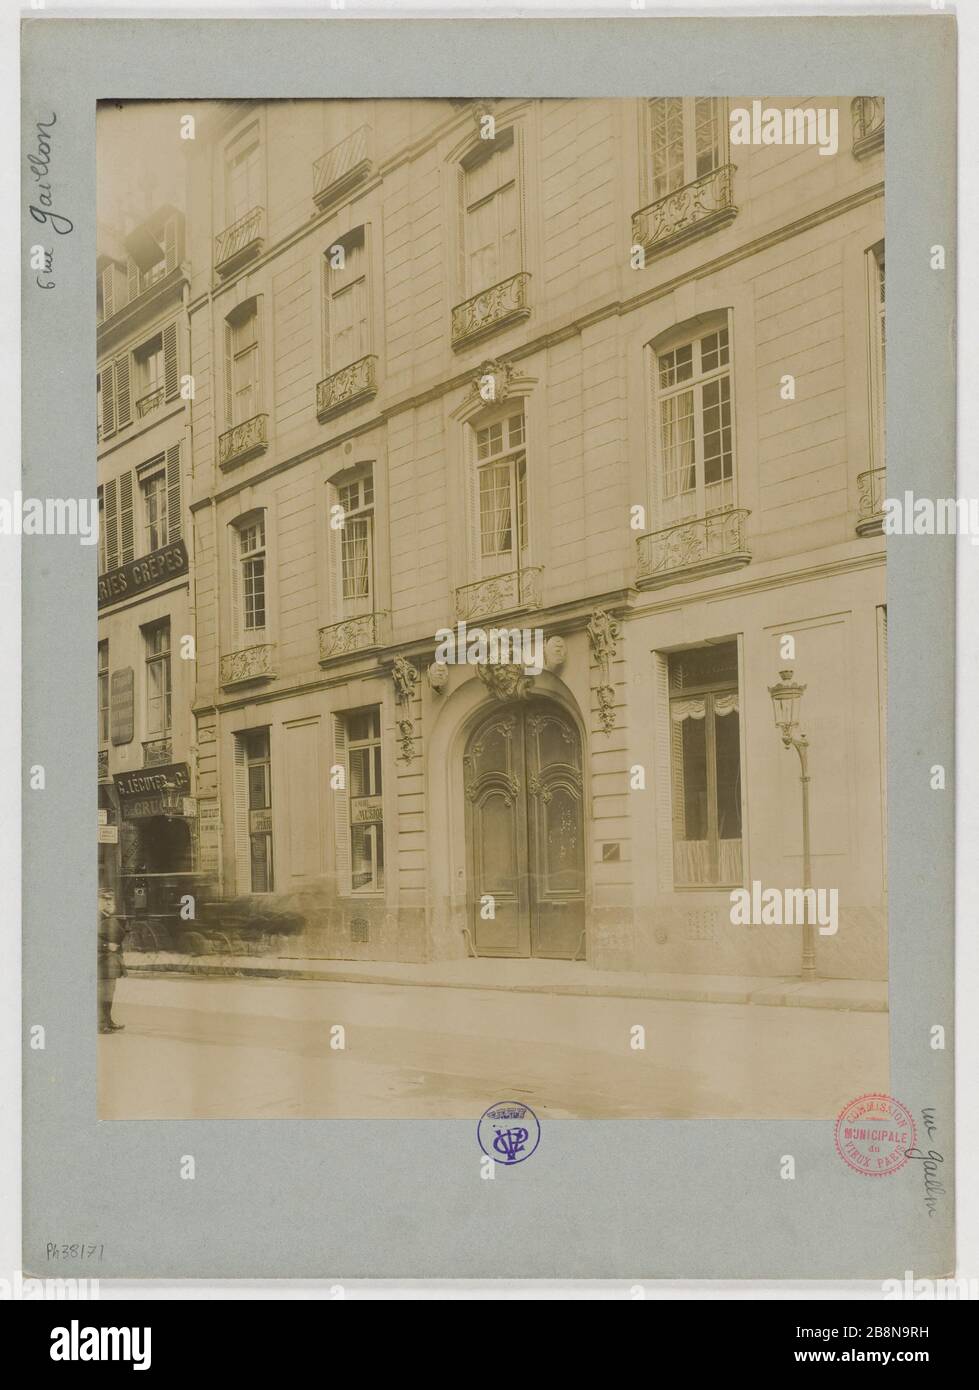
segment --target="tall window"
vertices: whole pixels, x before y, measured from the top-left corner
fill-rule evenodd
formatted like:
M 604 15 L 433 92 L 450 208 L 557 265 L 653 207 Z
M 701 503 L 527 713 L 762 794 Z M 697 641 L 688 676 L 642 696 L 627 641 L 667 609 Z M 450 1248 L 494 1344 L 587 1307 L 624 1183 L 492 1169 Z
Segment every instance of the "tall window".
M 527 564 L 529 539 L 524 414 L 516 413 L 475 429 L 476 445 L 476 474 L 478 529 L 478 554 L 482 577 L 522 569 Z
M 467 276 L 467 296 L 472 296 L 516 274 L 521 270 L 519 236 L 519 209 L 517 175 L 517 155 L 513 129 L 500 133 L 495 139 L 482 142 L 487 148 L 478 150 L 463 169 L 464 239 Z
M 98 698 L 99 744 L 100 748 L 109 744 L 109 713 L 110 709 L 109 690 L 109 645 L 107 639 L 98 643 Z
M 380 730 L 380 710 L 377 706 L 346 715 L 350 828 L 351 874 L 351 889 L 355 892 L 380 892 L 384 885 L 384 857 L 382 791 L 382 756 Z
M 226 222 L 229 226 L 263 203 L 261 188 L 261 157 L 258 125 L 254 124 L 238 136 L 228 149 L 226 157 Z
M 255 893 L 270 893 L 274 887 L 273 864 L 271 793 L 270 744 L 268 728 L 238 735 L 239 759 L 244 771 L 244 793 L 247 816 L 247 833 L 250 867 L 250 890 Z
M 655 98 L 648 103 L 648 122 L 651 157 L 651 202 L 656 200 L 718 168 L 725 162 L 726 138 L 723 99 L 710 97 Z
M 171 728 L 171 636 L 169 618 L 144 628 L 146 679 L 146 702 L 147 736 L 151 738 L 167 734 Z
M 874 410 L 877 444 L 875 465 L 883 468 L 885 461 L 886 429 L 886 313 L 885 290 L 885 254 L 883 242 L 871 254 L 872 345 Z
M 135 386 L 137 415 L 141 417 L 149 412 L 159 402 L 158 393 L 162 393 L 164 388 L 164 359 L 162 334 L 157 334 L 133 353 L 136 378 Z
M 266 584 L 266 536 L 264 513 L 252 521 L 238 527 L 236 536 L 238 553 L 236 559 L 240 600 L 241 628 L 245 634 L 253 634 L 265 630 L 267 617 Z
M 144 553 L 148 554 L 166 545 L 168 540 L 167 493 L 165 469 L 162 465 L 159 469 L 140 478 L 140 490 L 142 498 L 144 541 Z
M 258 301 L 253 299 L 230 316 L 226 324 L 226 406 L 229 426 L 235 426 L 253 418 L 261 410 L 259 331 Z
M 661 524 L 665 527 L 688 518 L 702 516 L 734 505 L 734 481 L 729 330 L 726 325 L 707 334 L 689 339 L 656 354 L 655 365 L 658 400 L 660 465 L 659 480 Z
M 367 355 L 370 351 L 368 313 L 367 261 L 364 228 L 360 227 L 329 247 L 325 256 L 324 338 L 326 350 L 325 370 L 329 376 Z
M 373 470 L 369 469 L 356 479 L 337 487 L 337 501 L 343 512 L 343 525 L 338 531 L 340 555 L 340 598 L 343 603 L 369 611 L 373 596 L 374 506 Z
M 736 642 L 691 649 L 668 657 L 671 750 L 674 883 L 679 886 L 717 885 L 734 887 L 742 882 L 741 841 L 742 830 L 738 658 Z

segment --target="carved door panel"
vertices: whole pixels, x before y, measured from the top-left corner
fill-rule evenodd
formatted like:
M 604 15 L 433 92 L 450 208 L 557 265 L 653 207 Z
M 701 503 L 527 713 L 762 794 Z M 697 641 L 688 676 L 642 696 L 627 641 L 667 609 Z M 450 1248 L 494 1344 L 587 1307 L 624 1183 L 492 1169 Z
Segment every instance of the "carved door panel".
M 505 706 L 489 715 L 470 736 L 464 763 L 466 798 L 470 924 L 478 955 L 571 958 L 577 953 L 584 927 L 584 858 L 581 753 L 577 729 L 557 707 L 543 702 Z

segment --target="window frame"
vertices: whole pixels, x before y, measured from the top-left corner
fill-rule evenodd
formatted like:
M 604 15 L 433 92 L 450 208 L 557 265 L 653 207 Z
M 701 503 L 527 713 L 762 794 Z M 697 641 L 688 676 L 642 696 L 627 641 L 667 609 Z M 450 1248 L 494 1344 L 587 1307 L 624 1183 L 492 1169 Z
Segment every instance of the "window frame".
M 524 571 L 531 567 L 531 547 L 533 532 L 530 511 L 527 417 L 524 400 L 519 397 L 513 404 L 488 415 L 483 414 L 471 421 L 474 506 L 475 513 L 472 522 L 478 541 L 472 561 L 478 579 L 487 579 L 497 575 Z M 511 544 L 508 551 L 485 552 L 484 500 L 483 475 L 506 467 L 510 517 L 509 527 Z M 501 428 L 501 447 L 495 451 L 491 448 L 480 458 L 481 434 L 490 434 L 498 424 Z M 511 428 L 518 417 L 521 421 L 520 436 L 515 443 L 511 437 Z M 499 558 L 509 554 L 508 562 Z
M 225 398 L 226 428 L 233 429 L 263 413 L 263 369 L 261 305 L 260 296 L 254 295 L 229 313 L 225 319 L 225 369 L 228 379 L 225 383 Z M 238 360 L 250 357 L 253 364 L 252 374 L 246 389 L 252 393 L 252 406 L 246 414 L 240 409 L 238 403 L 244 392 L 239 388 L 236 377 Z M 250 342 L 237 346 L 238 335 L 246 325 L 254 325 L 254 336 Z
M 144 679 L 145 707 L 144 724 L 147 740 L 166 738 L 172 731 L 172 638 L 170 616 L 146 624 L 141 628 L 144 650 Z M 162 673 L 159 694 L 153 694 L 153 672 L 158 666 Z M 151 712 L 157 704 L 161 710 L 160 727 L 154 728 Z M 154 649 L 154 641 L 160 634 L 165 634 L 166 644 L 158 649 Z
M 347 799 L 345 832 L 348 848 L 349 882 L 347 889 L 350 896 L 383 898 L 386 885 L 386 864 L 384 852 L 384 757 L 382 705 L 376 704 L 339 712 L 344 725 Z M 355 831 L 362 823 L 354 821 L 354 801 L 375 800 L 380 802 L 380 818 L 363 824 L 366 841 L 369 846 L 370 878 L 365 882 L 355 885 Z M 370 789 L 365 796 L 353 797 L 352 754 L 368 750 L 369 755 L 366 764 Z M 376 732 L 360 739 L 353 739 L 351 732 L 353 720 L 359 716 L 366 716 L 376 720 Z
M 526 253 L 523 198 L 524 190 L 521 131 L 513 123 L 497 132 L 493 140 L 477 140 L 458 162 L 458 211 L 462 300 L 467 300 L 525 271 Z M 495 275 L 477 286 L 472 265 L 472 213 L 497 201 L 494 245 L 497 261 Z M 505 182 L 496 180 L 491 191 L 470 198 L 469 187 L 470 176 L 482 165 L 491 163 L 506 150 L 512 151 L 512 177 Z M 502 216 L 502 195 L 511 186 L 513 191 L 514 219 L 512 229 L 515 265 L 504 273 L 499 273 L 503 267 L 505 231 Z
M 261 120 L 253 120 L 232 135 L 225 144 L 222 155 L 225 228 L 231 227 L 256 208 L 264 205 L 263 187 L 264 181 L 262 124 Z M 246 160 L 254 160 L 246 175 L 245 191 L 248 195 L 245 206 L 240 207 L 233 186 L 236 170 L 245 164 Z M 255 199 L 250 199 L 254 175 Z
M 664 653 L 669 747 L 668 762 L 670 821 L 669 830 L 673 888 L 682 891 L 726 891 L 743 885 L 746 858 L 745 827 L 744 741 L 741 644 L 736 638 L 728 642 L 711 642 L 697 648 Z M 683 812 L 685 825 L 685 807 L 677 808 L 678 788 L 683 785 L 682 776 L 678 777 L 677 751 L 674 739 L 675 727 L 687 721 L 674 721 L 673 708 L 677 703 L 702 697 L 705 701 L 705 781 L 704 792 L 707 816 L 707 836 L 705 841 L 692 841 L 677 835 L 679 809 Z M 737 755 L 737 798 L 740 836 L 724 838 L 730 843 L 737 839 L 740 873 L 729 881 L 721 877 L 721 838 L 718 833 L 719 807 L 718 791 L 716 722 L 718 718 L 731 718 L 730 714 L 718 715 L 714 706 L 720 697 L 735 696 L 738 722 Z M 674 662 L 681 661 L 691 650 L 708 651 L 723 647 L 732 648 L 737 669 L 733 680 L 696 681 L 676 691 L 673 686 Z M 676 847 L 678 843 L 706 843 L 713 876 L 699 881 L 688 881 L 678 877 Z
M 868 291 L 868 334 L 869 338 L 871 417 L 871 463 L 874 468 L 885 468 L 886 462 L 886 242 L 882 239 L 866 252 Z
M 370 246 L 368 225 L 363 223 L 332 239 L 321 255 L 321 315 L 322 366 L 324 378 L 332 376 L 373 353 L 373 345 Z M 337 351 L 336 308 L 337 300 L 348 294 L 355 303 L 352 320 L 355 335 L 359 329 L 359 351 L 343 356 Z M 339 278 L 347 275 L 348 265 L 353 249 L 359 262 L 359 274 L 341 284 Z M 331 265 L 331 255 L 337 247 L 343 247 L 345 264 L 343 271 Z
M 644 98 L 642 105 L 641 136 L 644 156 L 641 162 L 642 182 L 641 196 L 643 204 L 653 204 L 730 163 L 728 101 L 725 97 L 684 96 Z M 658 173 L 656 144 L 657 106 L 662 103 L 669 123 L 670 103 L 680 103 L 681 179 L 674 183 Z M 699 169 L 698 128 L 698 102 L 712 102 L 714 162 L 708 167 Z M 667 150 L 670 145 L 667 133 Z
M 140 528 L 145 548 L 140 554 L 149 555 L 169 544 L 169 519 L 166 462 L 164 455 L 142 467 L 138 472 L 138 487 L 140 499 L 141 524 Z M 150 519 L 150 501 L 155 494 L 159 500 L 159 513 L 155 522 Z M 160 539 L 157 545 L 151 545 L 152 528 L 155 523 Z
M 240 636 L 256 638 L 258 634 L 264 635 L 268 628 L 268 546 L 267 523 L 265 511 L 261 509 L 254 517 L 235 524 L 235 562 L 237 569 L 239 604 Z M 254 582 L 254 571 L 248 569 L 261 561 L 261 624 L 248 622 L 249 594 L 249 582 L 252 586 L 251 603 L 253 614 L 257 614 L 259 606 L 255 599 L 258 589 Z M 245 549 L 245 538 L 252 531 L 260 534 L 259 542 Z

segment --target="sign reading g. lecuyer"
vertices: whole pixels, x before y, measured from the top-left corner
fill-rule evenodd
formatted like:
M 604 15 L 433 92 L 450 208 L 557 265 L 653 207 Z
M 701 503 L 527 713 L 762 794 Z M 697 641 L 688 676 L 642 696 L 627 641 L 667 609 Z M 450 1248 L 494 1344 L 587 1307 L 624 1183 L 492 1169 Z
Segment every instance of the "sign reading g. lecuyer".
M 118 794 L 122 797 L 148 796 L 165 792 L 178 792 L 183 795 L 188 793 L 190 788 L 189 766 L 185 762 L 117 774 L 114 778 Z
M 188 554 L 184 540 L 176 540 L 170 544 L 147 555 L 130 561 L 100 576 L 98 582 L 98 607 L 101 608 L 134 596 L 167 580 L 187 574 L 189 566 Z

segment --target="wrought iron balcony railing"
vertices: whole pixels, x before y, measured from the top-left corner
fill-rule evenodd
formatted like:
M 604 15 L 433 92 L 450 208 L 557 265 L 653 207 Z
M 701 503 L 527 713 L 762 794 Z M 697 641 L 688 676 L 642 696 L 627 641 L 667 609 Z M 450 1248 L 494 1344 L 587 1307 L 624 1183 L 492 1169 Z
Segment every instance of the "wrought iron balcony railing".
M 884 140 L 884 104 L 882 98 L 872 97 L 855 97 L 850 105 L 853 123 L 853 153 L 856 158 L 865 158 L 883 148 Z
M 347 408 L 370 398 L 377 393 L 377 355 L 370 354 L 342 368 L 318 383 L 316 393 L 317 415 L 321 422 Z
M 745 522 L 750 513 L 747 509 L 732 509 L 688 520 L 638 538 L 637 587 L 642 588 L 654 587 L 674 580 L 739 567 L 750 562 L 751 556 L 745 537 Z
M 475 295 L 452 309 L 451 324 L 451 339 L 453 348 L 460 348 L 503 326 L 517 321 L 530 314 L 529 291 L 530 276 L 528 272 L 519 273 Z
M 260 681 L 273 679 L 275 675 L 274 666 L 275 643 L 261 643 L 223 655 L 220 662 L 220 685 L 225 688 Z
M 220 467 L 224 469 L 236 465 L 257 454 L 264 452 L 268 444 L 268 415 L 263 413 L 239 424 L 219 436 L 219 448 L 218 459 Z
M 228 275 L 259 254 L 264 243 L 264 209 L 257 206 L 215 237 L 214 265 L 219 274 Z
M 728 224 L 736 217 L 738 210 L 733 201 L 733 178 L 737 166 L 728 164 L 711 171 L 690 183 L 674 190 L 632 215 L 632 239 L 647 253 L 674 248 L 702 235 L 712 232 Z
M 172 740 L 170 736 L 165 736 L 146 741 L 142 745 L 144 766 L 153 766 L 169 764 L 173 761 L 172 752 Z
M 882 534 L 883 518 L 883 506 L 885 498 L 886 470 L 883 466 L 860 473 L 857 478 L 859 500 L 856 533 L 861 536 Z
M 371 129 L 366 125 L 359 128 L 332 148 L 313 164 L 314 178 L 313 197 L 319 209 L 323 210 L 369 176 L 373 167 L 370 151 Z
M 159 408 L 164 399 L 164 389 L 162 385 L 136 400 L 136 413 L 138 418 L 143 418 Z
M 544 567 L 536 566 L 497 575 L 457 588 L 455 592 L 455 607 L 457 619 L 464 620 L 497 618 L 539 607 L 541 603 L 541 579 Z
M 320 662 L 325 663 L 354 654 L 368 651 L 383 645 L 386 641 L 388 628 L 388 614 L 382 610 L 353 617 L 319 629 L 319 640 Z

